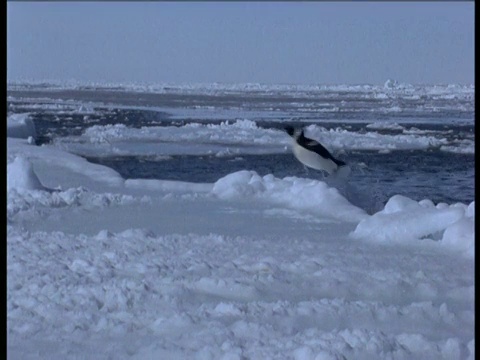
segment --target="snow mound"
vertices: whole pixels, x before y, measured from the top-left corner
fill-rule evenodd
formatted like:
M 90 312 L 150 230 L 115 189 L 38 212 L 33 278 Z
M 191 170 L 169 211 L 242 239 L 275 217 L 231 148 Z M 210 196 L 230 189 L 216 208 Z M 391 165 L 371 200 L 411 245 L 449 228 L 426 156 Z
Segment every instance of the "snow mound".
M 414 86 L 410 84 L 406 83 L 400 83 L 396 80 L 392 79 L 388 79 L 384 84 L 384 89 L 387 90 L 408 90 L 412 91 L 414 90 Z
M 18 191 L 18 189 L 13 189 L 8 192 L 7 211 L 7 218 L 11 219 L 20 212 L 29 212 L 36 214 L 43 212 L 39 210 L 66 208 L 69 207 L 81 207 L 85 210 L 89 210 L 97 207 L 103 208 L 136 203 L 147 203 L 152 200 L 147 196 L 139 197 L 116 193 L 96 193 L 87 189 L 82 187 L 72 188 L 63 191 Z
M 10 137 L 27 139 L 30 137 L 36 138 L 37 137 L 35 126 L 33 121 L 28 113 L 21 114 L 12 114 L 7 117 L 7 137 Z
M 405 242 L 422 239 L 440 240 L 444 245 L 464 252 L 468 255 L 473 256 L 474 242 L 474 226 L 473 213 L 474 201 L 468 206 L 459 203 L 451 205 L 441 203 L 436 206 L 429 200 L 416 201 L 400 195 L 395 195 L 389 199 L 383 210 L 361 221 L 351 235 L 354 238 L 364 238 L 380 242 Z
M 390 89 L 395 88 L 398 84 L 399 83 L 395 80 L 391 79 L 387 79 L 387 80 L 384 84 L 384 88 L 386 89 Z
M 7 164 L 7 190 L 15 189 L 20 190 L 47 190 L 41 183 L 36 174 L 30 161 L 25 158 L 21 156 L 17 156 L 12 163 Z
M 254 171 L 243 170 L 228 175 L 218 180 L 213 186 L 212 193 L 222 199 L 240 199 L 255 198 L 271 202 L 277 204 L 286 205 L 295 209 L 304 210 L 339 220 L 343 220 L 349 222 L 357 222 L 364 219 L 368 215 L 361 209 L 353 205 L 344 198 L 336 188 L 330 187 L 325 183 L 321 181 L 294 177 L 286 177 L 282 179 L 275 178 L 271 173 L 262 177 Z
M 367 126 L 365 127 L 369 129 L 384 130 L 404 130 L 405 128 L 397 123 L 383 122 L 376 122 L 365 125 Z
M 25 140 L 19 139 L 7 138 L 8 159 L 14 159 L 15 156 L 19 155 L 27 157 L 32 161 L 39 164 L 37 171 L 41 175 L 45 182 L 46 186 L 57 187 L 60 183 L 65 188 L 84 186 L 88 178 L 88 184 L 87 188 L 92 188 L 92 181 L 96 183 L 105 183 L 114 186 L 123 186 L 125 181 L 115 170 L 102 165 L 90 163 L 84 158 L 51 146 L 34 146 L 26 145 Z M 67 178 L 71 180 L 66 182 Z
M 460 250 L 460 251 L 464 252 L 473 258 L 474 256 L 474 232 L 475 234 L 474 225 L 474 221 L 473 217 L 463 217 L 445 229 L 442 239 L 442 244 L 449 247 Z

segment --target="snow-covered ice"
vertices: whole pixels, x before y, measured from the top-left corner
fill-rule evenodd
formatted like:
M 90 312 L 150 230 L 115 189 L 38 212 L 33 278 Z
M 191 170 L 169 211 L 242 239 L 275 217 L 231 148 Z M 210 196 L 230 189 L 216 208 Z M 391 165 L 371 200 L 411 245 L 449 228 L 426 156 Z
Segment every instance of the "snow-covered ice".
M 309 95 L 313 97 L 319 92 L 354 92 L 376 97 L 380 94 L 388 97 L 405 96 L 410 97 L 415 94 L 443 96 L 448 99 L 474 96 L 475 85 L 449 84 L 414 85 L 389 79 L 383 85 L 361 84 L 356 85 L 338 84 L 320 84 L 316 85 L 241 83 L 186 83 L 182 84 L 172 83 L 157 83 L 153 84 L 139 83 L 102 83 L 75 81 L 59 81 L 46 79 L 42 81 L 35 80 L 13 81 L 8 81 L 8 88 L 12 90 L 25 90 L 40 88 L 44 91 L 52 91 L 77 89 L 82 90 L 95 90 L 128 91 L 142 93 L 162 93 L 224 94 L 243 93 L 247 91 L 262 94 L 274 94 L 278 92 L 288 93 L 293 96 L 302 96 Z
M 219 124 L 207 124 L 193 123 L 182 126 L 152 126 L 137 128 L 129 127 L 123 124 L 107 125 L 95 125 L 86 129 L 80 136 L 69 136 L 56 138 L 53 143 L 59 148 L 85 156 L 100 156 L 191 155 L 210 155 L 215 154 L 219 156 L 238 154 L 267 154 L 284 153 L 288 151 L 289 139 L 285 137 L 284 131 L 277 129 L 267 129 L 258 127 L 255 121 L 244 119 L 240 119 L 232 122 L 226 121 Z M 383 134 L 375 132 L 369 132 L 361 133 L 338 128 L 330 129 L 313 124 L 305 128 L 306 135 L 316 139 L 333 151 L 378 150 L 406 150 L 437 149 L 448 151 L 466 153 L 474 153 L 474 141 L 466 139 L 460 142 L 455 140 L 449 142 L 440 131 L 436 134 L 415 133 Z
M 7 117 L 7 137 L 19 138 L 23 138 L 27 139 L 30 137 L 36 138 L 36 131 L 35 126 L 33 122 L 28 113 L 23 113 L 21 114 L 13 114 Z
M 427 199 L 417 202 L 399 195 L 391 197 L 383 208 L 371 215 L 345 198 L 342 192 L 323 181 L 295 177 L 277 178 L 272 175 L 261 176 L 247 169 L 227 175 L 213 183 L 197 183 L 123 178 L 111 169 L 89 162 L 54 145 L 36 146 L 26 139 L 33 134 L 31 128 L 17 136 L 18 123 L 7 119 L 7 354 L 10 359 L 343 359 L 474 359 L 474 198 L 470 204 L 435 204 Z M 83 135 L 100 142 L 136 137 L 133 129 L 111 127 Z M 220 142 L 226 139 L 212 139 L 207 125 L 191 125 L 193 131 L 166 128 L 164 136 L 195 136 Z M 254 123 L 240 122 L 229 129 L 243 141 Z M 263 133 L 266 144 L 278 135 L 273 131 Z M 323 130 L 313 126 L 309 130 L 321 134 Z M 22 129 L 30 128 L 23 116 Z

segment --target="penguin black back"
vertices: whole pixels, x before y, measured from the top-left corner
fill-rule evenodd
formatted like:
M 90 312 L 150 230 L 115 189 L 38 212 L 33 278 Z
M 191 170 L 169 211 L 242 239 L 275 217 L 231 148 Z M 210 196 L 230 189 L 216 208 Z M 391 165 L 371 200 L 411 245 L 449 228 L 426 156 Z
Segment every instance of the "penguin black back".
M 323 158 L 330 159 L 339 166 L 347 165 L 346 164 L 346 163 L 333 157 L 331 154 L 323 145 L 316 141 L 312 139 L 310 139 L 304 136 L 304 134 L 303 129 L 299 136 L 296 140 L 299 145 L 322 156 Z
M 294 138 L 295 142 L 300 146 L 304 148 L 309 151 L 316 153 L 322 157 L 326 159 L 331 159 L 338 167 L 346 165 L 346 163 L 333 157 L 329 151 L 321 144 L 315 140 L 305 137 L 303 129 L 296 130 L 293 126 L 286 126 L 285 130 L 290 136 Z

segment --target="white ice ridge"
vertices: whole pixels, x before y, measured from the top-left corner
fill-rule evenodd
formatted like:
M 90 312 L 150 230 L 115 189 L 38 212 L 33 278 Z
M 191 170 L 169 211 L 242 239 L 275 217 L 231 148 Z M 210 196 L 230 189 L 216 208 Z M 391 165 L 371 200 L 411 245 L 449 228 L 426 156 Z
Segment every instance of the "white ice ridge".
M 12 114 L 7 117 L 7 137 L 10 137 L 27 139 L 31 136 L 34 140 L 37 135 L 35 126 L 33 121 L 31 118 L 29 113 L 21 113 L 19 114 Z
M 89 89 L 160 93 L 174 92 L 183 93 L 236 93 L 249 92 L 272 93 L 276 92 L 293 93 L 341 92 L 371 93 L 373 97 L 383 93 L 389 96 L 417 93 L 421 95 L 452 96 L 474 96 L 475 88 L 474 84 L 465 85 L 461 84 L 412 84 L 400 83 L 394 80 L 389 80 L 383 84 L 358 84 L 354 85 L 340 84 L 335 85 L 329 84 L 304 85 L 292 84 L 233 83 L 135 83 L 121 83 L 89 82 L 72 80 L 68 81 L 48 80 L 20 80 L 16 81 L 9 81 L 7 85 L 9 90 L 18 89 L 29 89 L 37 87 L 45 90 L 52 89 Z
M 60 148 L 85 156 L 160 155 L 214 155 L 218 156 L 248 154 L 267 154 L 284 153 L 289 151 L 290 139 L 282 129 L 267 129 L 259 127 L 255 121 L 243 119 L 232 121 L 225 121 L 218 125 L 193 123 L 182 126 L 157 126 L 134 128 L 122 124 L 110 125 L 97 125 L 87 128 L 82 135 L 56 138 L 53 143 Z M 410 133 L 408 129 L 398 134 L 381 134 L 375 131 L 360 133 L 341 128 L 329 129 L 313 124 L 306 127 L 306 135 L 319 141 L 331 151 L 374 150 L 383 151 L 425 149 L 435 148 L 445 151 L 468 153 L 474 153 L 473 140 L 466 139 L 461 142 L 454 140 L 447 140 L 444 133 L 440 131 L 431 133 L 417 132 Z
M 15 189 L 18 190 L 44 190 L 46 189 L 41 183 L 33 169 L 31 162 L 25 158 L 21 156 L 16 156 L 13 162 L 7 164 L 7 190 Z
M 471 202 L 469 206 L 460 203 L 449 205 L 442 203 L 435 205 L 429 200 L 425 200 L 418 202 L 400 195 L 395 195 L 389 199 L 384 209 L 371 216 L 360 221 L 351 236 L 377 242 L 387 243 L 392 242 L 403 243 L 428 239 L 438 242 L 446 247 L 455 248 L 470 257 L 474 258 L 474 213 L 475 201 Z

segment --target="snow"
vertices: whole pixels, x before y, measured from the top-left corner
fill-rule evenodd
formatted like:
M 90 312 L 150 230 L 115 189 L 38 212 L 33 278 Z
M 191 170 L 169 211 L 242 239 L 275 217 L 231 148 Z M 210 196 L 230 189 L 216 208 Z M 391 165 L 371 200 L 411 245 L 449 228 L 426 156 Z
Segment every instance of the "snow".
M 255 121 L 248 119 L 239 119 L 232 121 L 224 121 L 219 124 L 210 124 L 192 123 L 182 126 L 152 126 L 137 128 L 130 127 L 123 124 L 107 125 L 97 125 L 87 128 L 82 135 L 56 138 L 53 144 L 61 149 L 84 156 L 124 156 L 136 155 L 141 156 L 206 155 L 229 156 L 247 154 L 272 154 L 289 152 L 289 140 L 282 129 L 268 129 L 259 127 Z M 438 148 L 443 151 L 475 153 L 474 141 L 466 139 L 461 141 L 446 139 L 445 132 L 385 134 L 369 131 L 362 133 L 341 128 L 329 129 L 312 123 L 304 129 L 306 136 L 316 139 L 333 151 L 375 150 L 379 151 L 398 150 L 412 150 Z
M 467 206 L 462 204 L 455 204 L 439 208 L 419 203 L 415 201 L 400 195 L 395 195 L 389 199 L 383 210 L 366 219 L 360 221 L 351 236 L 358 238 L 364 238 L 371 241 L 390 242 L 397 242 L 404 243 L 408 241 L 425 239 L 436 240 L 435 234 L 444 234 L 439 244 L 458 249 L 474 258 L 474 230 L 473 217 L 466 215 Z
M 33 122 L 28 113 L 23 113 L 21 114 L 13 114 L 7 117 L 7 137 L 28 139 L 27 138 L 31 137 L 36 138 L 36 131 L 35 126 Z
M 381 122 L 377 122 L 375 123 L 368 124 L 367 123 L 366 128 L 373 129 L 378 129 L 382 130 L 384 129 L 391 130 L 404 130 L 404 127 L 396 123 Z
M 221 94 L 251 92 L 256 92 L 260 94 L 271 94 L 281 92 L 288 93 L 294 96 L 302 96 L 309 95 L 314 98 L 318 92 L 334 92 L 341 93 L 352 92 L 370 94 L 374 97 L 379 94 L 384 94 L 388 97 L 395 96 L 412 96 L 412 93 L 420 93 L 430 95 L 442 96 L 447 99 L 452 98 L 452 93 L 460 98 L 467 96 L 474 96 L 475 84 L 464 85 L 460 84 L 436 84 L 432 85 L 426 84 L 408 84 L 389 79 L 382 85 L 366 84 L 351 85 L 343 84 L 314 84 L 310 85 L 286 84 L 235 83 L 186 83 L 182 84 L 174 83 L 117 83 L 45 80 L 41 81 L 9 81 L 6 87 L 10 90 L 25 90 L 40 88 L 44 91 L 73 90 L 98 90 L 125 91 L 143 93 L 161 93 Z
M 270 174 L 263 177 L 259 176 L 256 172 L 243 170 L 226 176 L 218 180 L 213 186 L 212 193 L 223 199 L 239 199 L 251 197 L 266 200 L 274 204 L 280 204 L 284 206 L 302 210 L 307 210 L 322 217 L 340 219 L 346 222 L 358 222 L 366 217 L 365 211 L 349 203 L 340 193 L 336 188 L 330 187 L 324 182 L 316 180 L 305 179 L 294 177 L 287 177 L 283 179 L 279 179 Z
M 45 187 L 41 183 L 33 169 L 32 165 L 29 160 L 26 159 L 21 156 L 17 156 L 13 162 L 7 165 L 7 190 L 16 189 L 21 190 L 45 190 Z
M 418 84 L 414 85 L 395 82 L 390 86 L 368 84 L 354 85 L 336 85 L 248 84 L 197 84 L 193 83 L 179 84 L 99 83 L 48 81 L 10 81 L 7 85 L 7 90 L 16 96 L 9 96 L 9 109 L 16 111 L 42 109 L 47 112 L 72 113 L 84 113 L 88 116 L 101 109 L 108 109 L 113 105 L 119 109 L 134 109 L 169 113 L 172 119 L 180 118 L 220 120 L 242 118 L 254 120 L 261 118 L 273 121 L 287 121 L 294 116 L 302 115 L 303 120 L 309 122 L 317 122 L 320 117 L 323 122 L 330 121 L 336 122 L 345 115 L 358 114 L 350 121 L 361 122 L 371 122 L 372 115 L 377 113 L 395 117 L 397 122 L 406 123 L 412 122 L 441 123 L 446 120 L 439 117 L 432 117 L 432 112 L 451 112 L 455 115 L 448 120 L 453 123 L 473 123 L 475 85 L 450 84 L 438 85 Z M 156 94 L 208 97 L 208 103 L 181 102 L 165 107 L 149 99 Z M 84 105 L 68 98 L 70 91 L 80 92 L 90 101 Z M 125 97 L 136 97 L 143 100 L 136 102 L 111 104 L 112 98 Z M 41 104 L 37 103 L 28 96 L 31 90 L 33 97 L 38 97 L 38 91 L 53 98 L 63 98 L 63 101 L 45 98 Z M 246 100 L 233 105 L 227 101 L 231 96 Z M 144 100 L 142 94 L 149 94 Z
M 417 202 L 399 195 L 391 197 L 385 206 L 371 214 L 351 202 L 353 189 L 342 188 L 342 183 L 291 177 L 281 179 L 245 170 L 230 174 L 212 183 L 201 184 L 159 180 L 123 179 L 119 174 L 52 145 L 34 146 L 25 138 L 7 137 L 7 357 L 14 359 L 45 358 L 192 359 L 374 359 L 473 359 L 475 350 L 474 329 L 474 204 L 435 204 L 428 199 Z M 255 124 L 242 121 L 235 125 L 240 141 Z M 210 137 L 209 128 L 195 125 L 190 129 Z M 18 125 L 7 120 L 7 135 Z M 124 129 L 108 139 L 118 139 Z M 273 131 L 264 136 L 277 136 Z

